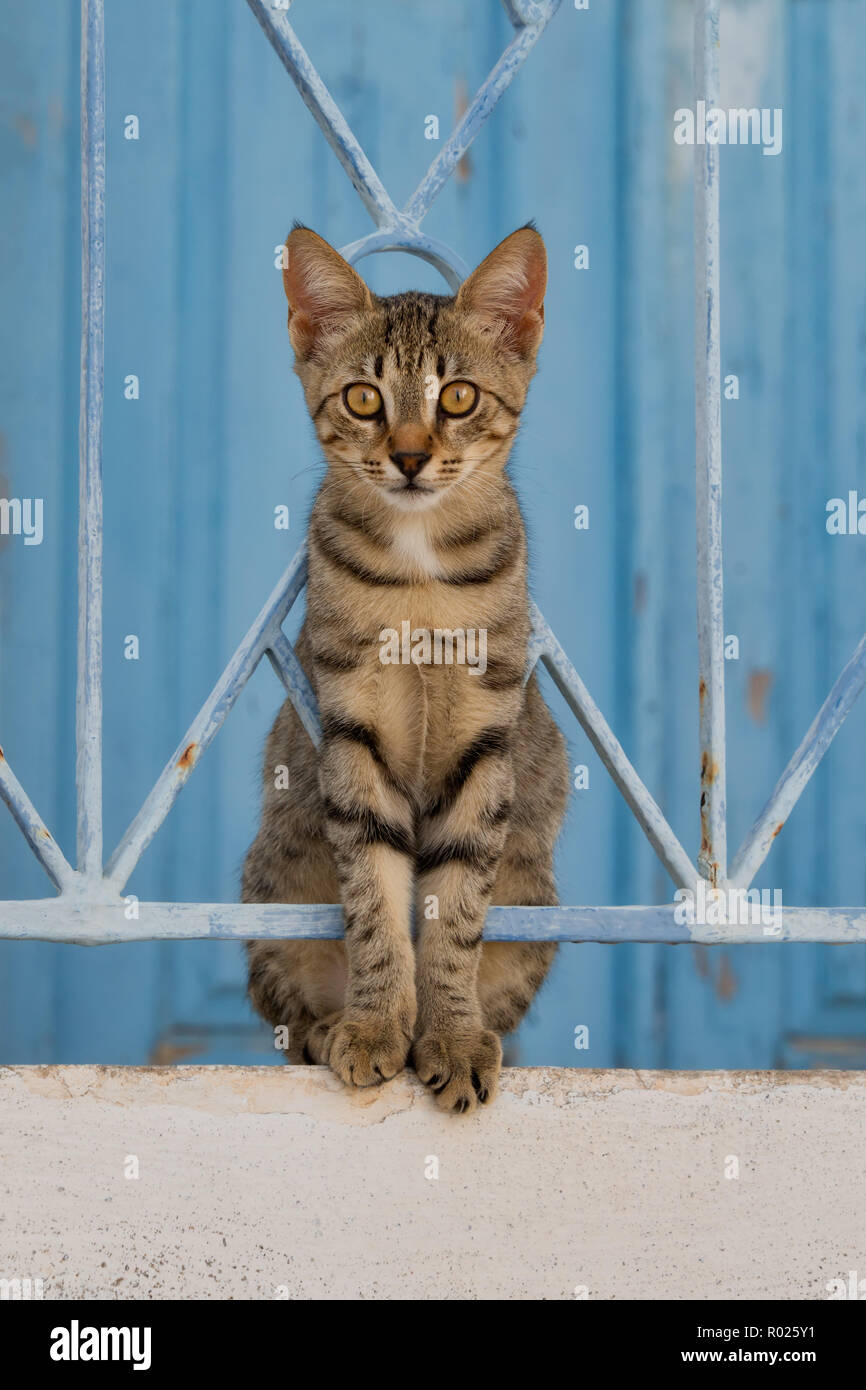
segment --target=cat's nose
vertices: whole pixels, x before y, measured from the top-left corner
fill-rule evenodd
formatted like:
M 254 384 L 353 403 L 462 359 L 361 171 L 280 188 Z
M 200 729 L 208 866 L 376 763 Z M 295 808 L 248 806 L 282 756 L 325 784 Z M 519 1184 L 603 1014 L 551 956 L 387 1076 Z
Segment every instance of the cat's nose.
M 391 461 L 397 466 L 401 473 L 409 479 L 414 478 L 431 458 L 431 454 L 421 451 L 400 451 L 389 454 Z

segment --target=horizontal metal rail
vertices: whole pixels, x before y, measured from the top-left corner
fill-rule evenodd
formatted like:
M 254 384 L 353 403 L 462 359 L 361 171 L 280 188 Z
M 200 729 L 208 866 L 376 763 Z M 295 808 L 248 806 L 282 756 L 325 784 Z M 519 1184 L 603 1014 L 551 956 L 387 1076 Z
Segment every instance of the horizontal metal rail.
M 142 901 L 136 904 L 137 917 L 131 919 L 128 901 L 116 896 L 99 902 L 71 897 L 9 903 L 0 924 L 0 938 L 52 941 L 89 946 L 158 940 L 340 939 L 344 932 L 342 908 L 335 905 L 159 903 Z M 554 942 L 730 945 L 796 942 L 854 943 L 866 941 L 866 908 L 785 907 L 777 922 L 715 926 L 690 925 L 678 921 L 675 904 L 651 906 L 490 907 L 484 929 L 485 941 L 533 940 Z

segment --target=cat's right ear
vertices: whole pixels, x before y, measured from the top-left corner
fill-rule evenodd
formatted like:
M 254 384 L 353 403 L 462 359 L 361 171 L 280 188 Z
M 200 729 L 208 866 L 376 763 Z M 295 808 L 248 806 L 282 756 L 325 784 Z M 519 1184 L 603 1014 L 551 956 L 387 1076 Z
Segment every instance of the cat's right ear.
M 533 224 L 527 224 L 504 239 L 466 279 L 458 291 L 456 302 L 459 307 L 472 313 L 486 330 L 495 332 L 503 344 L 528 359 L 534 359 L 543 334 L 544 310 L 543 304 L 547 278 L 547 262 L 544 242 Z
M 370 292 L 364 282 L 344 259 L 322 238 L 308 228 L 296 227 L 287 238 L 283 283 L 289 306 L 289 337 L 297 357 L 303 359 L 311 356 L 321 344 L 328 332 L 339 326 L 340 320 L 371 306 Z

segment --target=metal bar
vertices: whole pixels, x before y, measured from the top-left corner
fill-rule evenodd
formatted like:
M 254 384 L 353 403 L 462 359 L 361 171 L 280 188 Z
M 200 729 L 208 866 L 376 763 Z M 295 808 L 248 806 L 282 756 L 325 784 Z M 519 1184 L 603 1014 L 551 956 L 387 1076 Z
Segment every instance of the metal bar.
M 424 217 L 433 201 L 489 117 L 531 50 L 558 9 L 561 0 L 550 0 L 538 22 L 521 26 L 475 96 L 452 134 L 430 167 L 404 209 L 404 216 L 415 225 Z
M 730 882 L 737 887 L 749 886 L 814 772 L 866 683 L 866 635 L 864 635 L 854 653 L 838 678 L 780 778 L 766 804 L 750 830 L 736 856 L 730 872 Z
M 368 212 L 379 227 L 400 226 L 404 220 L 298 39 L 285 14 L 272 9 L 266 0 L 246 0 L 249 6 L 294 83 Z
M 233 656 L 115 850 L 106 868 L 105 875 L 111 886 L 120 892 L 139 859 L 164 821 L 200 757 L 213 740 L 264 653 L 278 641 L 278 631 L 304 584 L 306 577 L 306 549 L 302 545 Z
M 503 6 L 511 22 L 517 28 L 543 20 L 548 7 L 543 0 L 502 0 Z
M 81 387 L 79 430 L 79 534 L 78 590 L 79 612 L 77 664 L 76 721 L 77 849 L 79 869 L 93 880 L 102 875 L 102 425 L 103 414 L 104 328 L 105 121 L 103 0 L 83 0 L 81 12 L 81 137 L 82 159 L 81 190 L 82 264 Z
M 719 250 L 719 146 L 696 141 L 694 162 L 696 490 L 699 675 L 700 803 L 701 841 L 697 864 L 711 884 L 724 883 L 727 874 L 722 521 L 721 512 L 722 479 Z M 705 101 L 707 110 L 719 104 L 719 0 L 695 0 L 694 81 L 696 101 Z
M 545 640 L 539 656 L 573 711 L 667 871 L 677 886 L 694 890 L 697 871 L 656 803 L 639 777 L 569 659 L 535 604 L 531 602 L 530 609 L 533 631 Z M 533 656 L 538 648 L 533 644 Z
M 282 681 L 299 718 L 314 745 L 318 748 L 323 737 L 318 714 L 315 694 L 292 647 L 284 633 L 280 629 L 266 652 L 273 668 Z
M 76 875 L 9 766 L 2 749 L 0 749 L 0 795 L 6 803 L 36 857 L 56 887 L 61 891 L 73 884 Z
M 213 904 L 140 902 L 138 919 L 126 920 L 124 899 L 111 900 L 51 899 L 14 902 L 0 924 L 0 939 L 33 939 L 83 945 L 119 944 L 144 940 L 243 939 L 339 939 L 344 933 L 342 908 L 337 905 Z M 670 904 L 659 906 L 571 907 L 490 907 L 483 939 L 653 944 L 754 945 L 781 942 L 849 943 L 866 941 L 866 909 L 843 907 L 817 908 L 785 906 L 777 932 L 757 925 L 715 927 L 686 925 L 677 921 L 677 906 Z
M 442 275 L 454 293 L 469 273 L 468 265 L 444 243 L 429 237 L 420 232 L 411 233 L 385 230 L 374 232 L 341 248 L 341 255 L 353 266 L 365 256 L 389 251 L 402 251 L 416 256 L 433 265 Z
M 525 687 L 533 673 L 537 664 L 550 644 L 552 631 L 538 609 L 533 606 L 533 619 L 528 642 L 523 681 Z M 542 625 L 537 627 L 535 620 L 536 613 Z

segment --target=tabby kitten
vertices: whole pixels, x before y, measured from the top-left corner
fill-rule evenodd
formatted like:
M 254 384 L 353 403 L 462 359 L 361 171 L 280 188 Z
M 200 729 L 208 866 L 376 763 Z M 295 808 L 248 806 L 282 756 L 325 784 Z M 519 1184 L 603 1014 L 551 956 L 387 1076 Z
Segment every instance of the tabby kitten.
M 566 800 L 568 777 L 564 741 L 533 679 L 523 684 L 529 629 L 525 534 L 515 494 L 504 472 L 542 337 L 546 263 L 543 240 L 531 226 L 516 231 L 493 250 L 453 297 L 412 292 L 379 298 L 324 239 L 299 226 L 288 237 L 284 280 L 295 365 L 328 467 L 310 517 L 307 612 L 296 650 L 318 698 L 324 738 L 318 755 L 287 700 L 266 742 L 262 822 L 243 869 L 243 899 L 248 902 L 343 903 L 345 940 L 249 942 L 249 995 L 266 1021 L 289 1029 L 288 1061 L 328 1064 L 344 1082 L 365 1087 L 397 1074 L 409 1058 L 444 1110 L 469 1111 L 494 1097 L 501 1061 L 501 1036 L 517 1026 L 549 968 L 556 947 L 546 943 L 481 943 L 487 905 L 553 905 L 556 901 L 552 855 Z M 384 663 L 385 632 L 486 631 L 486 664 Z M 289 790 L 274 786 L 279 765 L 287 765 Z

